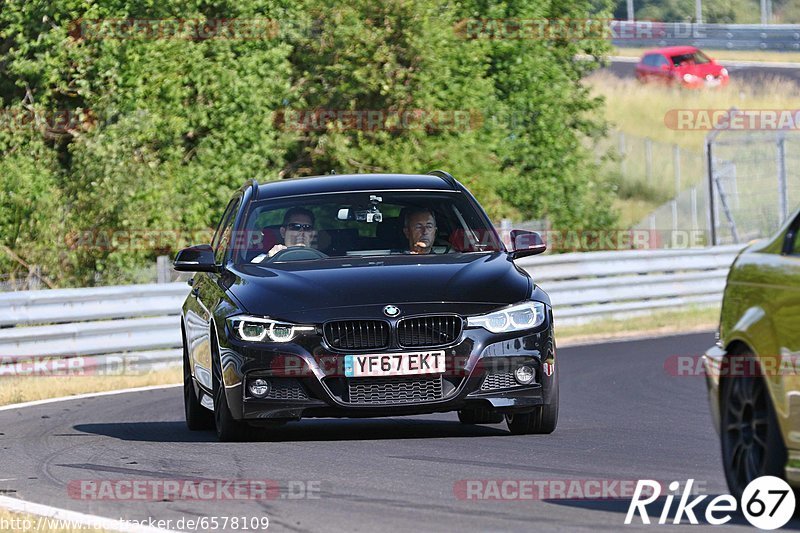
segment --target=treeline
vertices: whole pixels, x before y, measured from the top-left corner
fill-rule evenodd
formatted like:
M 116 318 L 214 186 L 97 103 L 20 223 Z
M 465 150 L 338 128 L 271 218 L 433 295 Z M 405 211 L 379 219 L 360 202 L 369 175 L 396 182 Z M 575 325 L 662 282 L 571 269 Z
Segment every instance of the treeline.
M 462 32 L 465 23 L 475 28 L 485 19 L 574 19 L 610 15 L 611 5 L 598 6 L 597 0 L 526 1 L 364 0 L 236 0 L 215 2 L 112 0 L 102 2 L 5 0 L 0 15 L 0 272 L 21 274 L 34 264 L 59 286 L 136 282 L 136 272 L 182 244 L 164 236 L 193 234 L 214 226 L 232 191 L 250 177 L 263 181 L 330 172 L 426 172 L 435 168 L 448 169 L 471 188 L 494 218 L 547 219 L 554 228 L 606 228 L 614 225 L 610 190 L 587 146 L 605 131 L 600 101 L 592 98 L 579 80 L 599 62 L 573 60 L 577 53 L 601 58 L 609 44 L 600 40 L 500 38 Z

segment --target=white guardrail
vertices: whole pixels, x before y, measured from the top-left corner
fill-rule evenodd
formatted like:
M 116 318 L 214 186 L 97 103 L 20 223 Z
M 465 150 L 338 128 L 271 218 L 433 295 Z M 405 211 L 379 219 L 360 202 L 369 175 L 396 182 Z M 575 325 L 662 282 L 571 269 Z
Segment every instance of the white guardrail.
M 180 333 L 179 310 L 189 290 L 186 282 L 175 283 L 0 293 L 0 364 L 37 357 L 85 358 L 89 366 L 125 358 L 134 358 L 138 367 L 156 367 L 180 362 Z M 741 245 L 701 249 L 575 253 L 525 258 L 517 261 L 550 295 L 557 323 L 578 323 L 604 317 L 646 313 L 665 308 L 679 308 L 691 305 L 711 305 L 720 303 L 728 269 Z

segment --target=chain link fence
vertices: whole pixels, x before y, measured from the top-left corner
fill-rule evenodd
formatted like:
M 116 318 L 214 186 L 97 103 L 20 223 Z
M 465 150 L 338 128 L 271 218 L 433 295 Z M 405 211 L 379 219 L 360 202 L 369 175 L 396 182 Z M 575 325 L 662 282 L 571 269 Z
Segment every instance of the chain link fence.
M 769 236 L 777 230 L 797 206 L 800 199 L 800 134 L 792 131 L 734 131 L 718 130 L 708 136 L 706 146 L 709 168 L 707 175 L 709 191 L 713 187 L 714 193 L 709 209 L 710 241 L 715 244 L 735 244 Z

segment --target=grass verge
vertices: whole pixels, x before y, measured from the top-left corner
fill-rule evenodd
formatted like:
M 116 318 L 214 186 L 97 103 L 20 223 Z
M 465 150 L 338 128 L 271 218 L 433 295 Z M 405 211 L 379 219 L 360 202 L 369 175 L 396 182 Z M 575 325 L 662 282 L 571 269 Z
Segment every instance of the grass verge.
M 598 71 L 584 80 L 595 95 L 605 99 L 605 115 L 615 128 L 628 134 L 664 143 L 673 144 L 702 153 L 705 136 L 710 131 L 704 130 L 674 129 L 667 126 L 664 119 L 668 111 L 685 109 L 724 110 L 735 106 L 739 109 L 793 110 L 800 109 L 800 87 L 793 82 L 771 78 L 765 78 L 756 82 L 744 82 L 733 77 L 728 87 L 711 90 L 692 90 L 648 84 L 641 84 L 634 79 L 620 78 L 608 72 Z
M 100 392 L 155 385 L 179 384 L 182 380 L 182 369 L 178 366 L 170 368 L 137 375 L 111 376 L 84 376 L 54 377 L 46 376 L 18 377 L 6 377 L 0 378 L 0 405 L 5 405 L 30 401 L 95 392 Z
M 720 306 L 704 306 L 702 307 L 692 307 L 678 311 L 661 311 L 648 315 L 595 321 L 580 325 L 556 326 L 556 337 L 558 346 L 562 347 L 599 341 L 630 338 L 644 336 L 661 336 L 674 334 L 700 332 L 715 330 L 718 326 L 720 310 Z

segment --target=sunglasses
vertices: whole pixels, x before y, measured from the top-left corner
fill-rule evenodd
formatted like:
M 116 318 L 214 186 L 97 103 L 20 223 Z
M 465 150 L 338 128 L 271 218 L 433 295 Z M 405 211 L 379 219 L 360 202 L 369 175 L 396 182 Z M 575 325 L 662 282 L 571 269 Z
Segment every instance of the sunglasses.
M 285 225 L 287 230 L 298 231 L 309 231 L 313 230 L 313 224 L 290 223 Z

